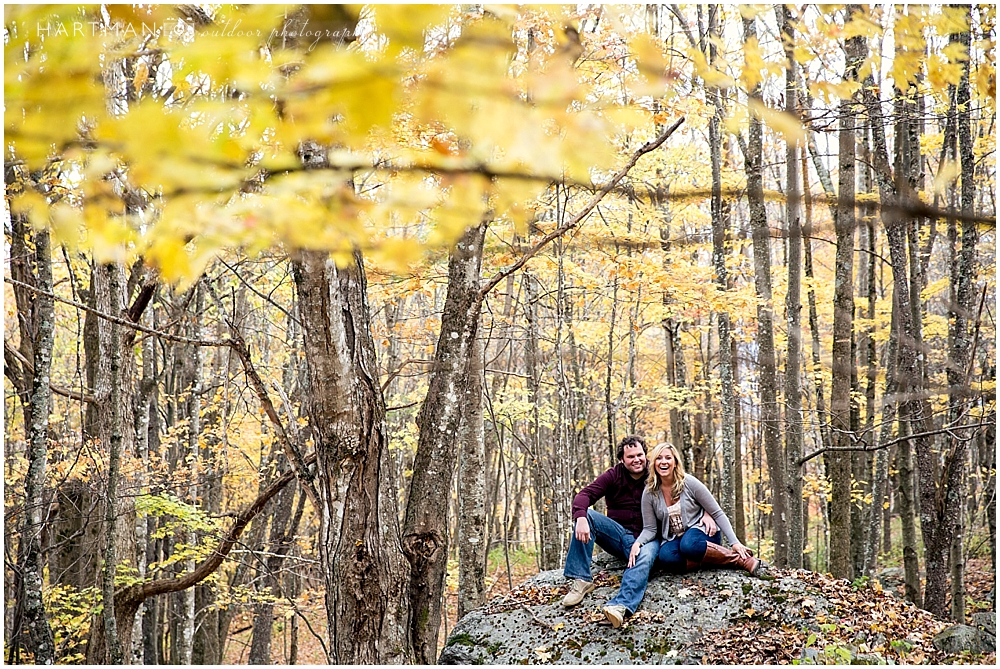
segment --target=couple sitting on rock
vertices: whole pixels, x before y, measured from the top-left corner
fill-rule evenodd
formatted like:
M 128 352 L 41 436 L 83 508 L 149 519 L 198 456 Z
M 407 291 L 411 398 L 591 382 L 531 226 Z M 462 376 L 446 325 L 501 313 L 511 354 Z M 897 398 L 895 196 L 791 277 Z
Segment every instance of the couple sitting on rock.
M 580 491 L 573 500 L 574 530 L 563 574 L 572 583 L 562 605 L 569 607 L 577 605 L 595 587 L 591 571 L 591 561 L 595 542 L 609 553 L 627 561 L 619 593 L 602 609 L 614 628 L 620 627 L 626 618 L 634 614 L 645 593 L 651 569 L 656 562 L 672 573 L 683 573 L 708 566 L 743 569 L 755 576 L 766 575 L 767 564 L 756 558 L 737 538 L 728 519 L 706 486 L 685 471 L 677 449 L 669 443 L 658 444 L 648 456 L 652 464 L 647 473 L 646 444 L 640 436 L 626 436 L 617 448 L 618 463 Z M 606 500 L 608 516 L 588 508 L 602 498 Z M 732 547 L 727 549 L 720 543 L 723 532 Z

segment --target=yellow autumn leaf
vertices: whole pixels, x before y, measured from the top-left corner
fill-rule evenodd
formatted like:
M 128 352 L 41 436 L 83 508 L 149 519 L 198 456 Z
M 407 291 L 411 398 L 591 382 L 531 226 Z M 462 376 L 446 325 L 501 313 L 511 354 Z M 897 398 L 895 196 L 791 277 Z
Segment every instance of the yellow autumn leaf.
M 934 178 L 932 186 L 932 192 L 940 195 L 944 193 L 948 187 L 956 181 L 961 172 L 961 167 L 959 163 L 952 159 L 947 159 L 940 167 Z
M 893 29 L 894 41 L 897 49 L 903 49 L 922 52 L 926 43 L 923 33 L 925 24 L 924 19 L 919 13 L 913 12 L 906 14 L 902 13 L 901 8 L 897 8 Z
M 968 48 L 966 45 L 959 42 L 949 42 L 941 51 L 942 55 L 947 58 L 948 62 L 955 63 L 965 62 L 969 61 Z
M 196 237 L 186 242 L 181 237 L 165 234 L 155 236 L 143 256 L 148 264 L 158 269 L 164 281 L 174 284 L 178 290 L 183 291 L 191 287 L 204 272 L 210 263 L 221 253 L 222 249 L 208 238 L 202 236 Z
M 413 49 L 419 52 L 423 50 L 426 32 L 431 28 L 439 26 L 447 21 L 451 6 L 446 4 L 437 5 L 421 4 L 375 5 L 375 21 L 378 31 L 389 37 L 386 47 L 391 55 L 395 55 L 405 48 Z
M 996 106 L 996 79 L 995 68 L 986 64 L 980 64 L 977 70 L 975 78 L 975 86 L 976 92 L 979 98 L 984 100 L 995 108 Z
M 86 224 L 86 243 L 93 255 L 95 262 L 99 264 L 110 263 L 124 263 L 131 258 L 130 247 L 139 238 L 123 218 L 116 216 L 109 216 L 97 206 L 91 206 L 84 209 L 84 217 Z
M 891 73 L 896 86 L 902 90 L 906 90 L 910 85 L 918 82 L 920 76 L 923 63 L 923 52 L 902 50 L 896 53 L 893 59 Z
M 865 8 L 854 13 L 849 21 L 844 26 L 841 35 L 842 40 L 846 40 L 856 36 L 871 38 L 879 35 L 882 31 L 881 26 L 874 22 L 867 16 Z
M 953 34 L 960 33 L 968 30 L 968 21 L 967 17 L 969 9 L 968 7 L 959 7 L 941 6 L 940 13 L 932 16 L 930 22 L 935 28 L 939 35 L 946 36 Z
M 763 81 L 763 77 L 760 72 L 766 68 L 766 64 L 761 54 L 758 39 L 755 37 L 751 37 L 743 43 L 744 61 L 744 68 L 739 78 L 747 91 L 752 91 Z
M 727 131 L 734 134 L 738 134 L 746 129 L 749 119 L 746 106 L 740 105 L 733 105 L 724 120 L 724 125 Z
M 40 230 L 50 225 L 50 211 L 54 218 L 56 212 L 51 209 L 45 197 L 33 189 L 28 189 L 10 198 L 10 212 L 27 215 L 29 221 L 34 229 Z M 61 229 L 65 232 L 76 229 L 77 223 L 73 223 L 71 228 L 69 221 L 74 219 L 78 222 L 80 218 L 80 213 L 68 205 L 61 203 L 58 208 Z
M 67 204 L 60 202 L 51 207 L 49 219 L 53 245 L 62 245 L 71 251 L 76 249 L 83 234 L 82 224 L 84 219 L 79 210 Z M 32 223 L 36 225 L 33 214 Z
M 412 266 L 418 262 L 423 256 L 423 247 L 412 239 L 407 239 L 396 237 L 391 237 L 375 243 L 366 251 L 366 257 L 370 258 L 373 262 L 391 272 L 398 274 L 406 274 L 412 271 Z
M 441 247 L 450 246 L 461 236 L 468 227 L 479 224 L 487 205 L 485 190 L 487 183 L 485 177 L 473 174 L 456 176 L 445 181 L 446 191 L 444 201 L 430 213 L 434 226 L 429 235 L 427 242 L 430 247 Z
M 793 47 L 793 58 L 798 64 L 805 65 L 815 60 L 816 56 L 814 52 L 807 45 L 796 43 Z
M 643 33 L 638 33 L 629 42 L 630 50 L 635 58 L 642 80 L 630 83 L 629 86 L 635 96 L 647 95 L 660 96 L 669 93 L 669 85 L 679 75 L 671 70 L 672 64 L 670 60 L 665 57 L 662 44 L 651 36 Z
M 727 88 L 735 85 L 735 80 L 714 67 L 708 64 L 705 54 L 698 49 L 690 48 L 687 53 L 693 64 L 697 75 L 701 77 L 707 86 L 718 88 Z
M 748 103 L 750 112 L 768 126 L 780 133 L 784 138 L 786 142 L 799 142 L 804 140 L 804 130 L 799 120 L 787 112 L 771 109 L 765 104 L 756 99 L 750 99 Z
M 496 181 L 493 192 L 492 207 L 497 217 L 505 217 L 511 220 L 519 234 L 525 234 L 527 230 L 527 222 L 534 213 L 534 204 L 539 195 L 545 190 L 546 186 L 535 181 L 520 179 L 505 179 L 501 178 Z
M 861 88 L 858 82 L 849 80 L 835 83 L 827 81 L 816 81 L 809 84 L 811 94 L 815 97 L 823 101 L 828 104 L 833 104 L 843 99 L 850 99 Z
M 939 54 L 934 54 L 927 60 L 927 78 L 933 90 L 938 92 L 943 91 L 950 85 L 956 85 L 960 82 L 964 68 L 963 63 L 951 62 Z

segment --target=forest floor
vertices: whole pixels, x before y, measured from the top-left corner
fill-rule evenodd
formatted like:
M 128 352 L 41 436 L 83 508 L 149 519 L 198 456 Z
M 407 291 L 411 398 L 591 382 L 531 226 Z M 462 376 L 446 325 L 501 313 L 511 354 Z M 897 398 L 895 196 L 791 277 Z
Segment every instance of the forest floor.
M 533 554 L 522 552 L 511 553 L 509 577 L 503 553 L 495 550 L 490 557 L 487 575 L 487 600 L 503 597 L 539 572 Z M 301 664 L 325 664 L 322 646 L 317 637 L 326 638 L 326 622 L 322 596 L 298 601 L 299 612 L 309 621 L 309 628 L 299 618 L 296 663 Z M 992 610 L 992 603 L 987 601 L 987 596 L 995 586 L 995 576 L 988 557 L 976 557 L 968 560 L 966 571 L 967 616 L 979 611 Z M 230 635 L 226 655 L 226 663 L 246 664 L 250 644 L 252 615 L 245 613 L 233 621 L 232 628 L 241 632 Z M 448 573 L 446 607 L 446 620 L 442 622 L 439 644 L 441 648 L 457 621 L 457 566 Z M 272 641 L 272 660 L 279 664 L 288 664 L 291 639 L 289 618 L 276 621 Z M 730 642 L 739 647 L 742 658 L 753 655 L 752 648 L 747 648 L 748 639 L 736 627 L 716 633 L 723 636 L 716 639 L 721 650 Z M 886 590 L 903 599 L 903 587 L 901 583 Z M 913 657 L 911 662 L 919 663 L 921 658 Z M 766 637 L 761 637 L 761 641 L 770 643 Z M 850 598 L 844 597 L 845 604 L 850 602 Z M 859 616 L 864 608 L 859 606 Z
M 752 648 L 755 643 L 770 647 L 776 642 L 802 646 L 799 639 L 776 639 L 772 632 L 768 635 L 745 634 L 746 630 L 739 626 L 732 627 L 712 633 L 721 656 L 712 659 L 714 664 L 749 663 L 738 658 L 768 657 L 768 648 Z M 525 581 L 538 573 L 533 554 L 511 554 L 511 568 L 509 581 L 502 553 L 495 560 L 493 553 L 489 562 L 490 571 L 487 580 L 487 600 L 502 597 Z M 994 610 L 988 596 L 995 586 L 996 578 L 988 557 L 974 557 L 967 560 L 965 579 L 967 617 L 976 612 Z M 848 582 L 816 574 L 816 580 L 833 594 L 839 595 L 843 607 L 856 608 L 859 620 L 868 612 L 868 607 L 854 595 Z M 443 622 L 438 649 L 443 649 L 447 634 L 455 627 L 457 608 L 457 568 L 449 571 L 447 602 L 447 621 Z M 915 648 L 913 656 L 906 658 L 908 664 L 918 664 L 929 661 L 941 661 L 941 657 L 929 650 L 926 654 Z M 918 627 L 926 620 L 926 616 L 913 616 L 906 620 L 899 620 L 899 624 L 909 628 L 914 632 L 922 632 Z M 885 590 L 902 600 L 904 596 L 904 587 L 901 581 L 897 587 L 890 587 Z M 731 657 L 725 653 L 726 647 L 732 650 Z M 988 655 L 989 663 L 994 664 L 992 655 Z M 981 660 L 977 659 L 973 663 L 980 664 Z M 854 633 L 845 629 L 843 633 Z M 934 635 L 929 633 L 928 640 Z

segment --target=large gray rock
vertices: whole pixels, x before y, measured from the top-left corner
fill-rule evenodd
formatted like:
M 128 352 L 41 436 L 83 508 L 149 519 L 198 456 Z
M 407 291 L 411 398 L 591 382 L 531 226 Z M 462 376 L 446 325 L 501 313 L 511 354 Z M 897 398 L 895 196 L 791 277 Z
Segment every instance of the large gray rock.
M 959 624 L 950 627 L 937 634 L 933 639 L 934 646 L 942 651 L 951 655 L 966 652 L 974 654 L 979 654 L 995 650 L 995 640 L 991 645 L 987 634 L 978 628 L 963 624 Z
M 831 605 L 823 595 L 795 577 L 786 577 L 772 581 L 757 580 L 744 572 L 724 570 L 697 572 L 686 576 L 660 575 L 651 579 L 646 596 L 635 617 L 620 629 L 611 629 L 600 609 L 617 591 L 621 572 L 608 570 L 594 579 L 599 586 L 577 607 L 567 610 L 559 603 L 567 584 L 559 571 L 542 572 L 508 595 L 468 614 L 455 626 L 438 661 L 442 664 L 510 664 L 533 663 L 558 664 L 677 664 L 700 663 L 705 651 L 713 642 L 713 631 L 724 629 L 737 617 L 751 617 L 777 624 L 788 624 L 816 630 L 815 616 L 824 614 Z
M 971 619 L 971 624 L 976 627 L 987 633 L 987 635 L 995 639 L 996 613 L 992 611 L 988 612 L 980 612 L 972 614 Z

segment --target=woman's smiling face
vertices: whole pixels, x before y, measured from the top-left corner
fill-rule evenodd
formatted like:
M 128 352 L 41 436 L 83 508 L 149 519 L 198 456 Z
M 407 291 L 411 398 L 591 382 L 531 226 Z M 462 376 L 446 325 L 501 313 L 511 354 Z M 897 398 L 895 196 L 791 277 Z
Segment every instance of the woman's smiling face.
M 665 448 L 658 454 L 654 465 L 657 473 L 662 477 L 672 476 L 676 465 L 674 456 L 671 449 Z

